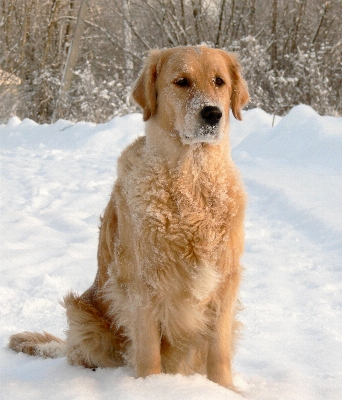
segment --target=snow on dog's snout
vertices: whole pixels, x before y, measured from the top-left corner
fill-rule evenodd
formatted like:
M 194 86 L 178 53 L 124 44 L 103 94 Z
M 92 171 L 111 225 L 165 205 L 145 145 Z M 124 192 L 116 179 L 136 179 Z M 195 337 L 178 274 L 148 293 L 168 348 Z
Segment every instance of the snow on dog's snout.
M 184 115 L 184 120 L 179 123 L 177 128 L 180 133 L 183 143 L 187 144 L 200 143 L 218 143 L 221 139 L 224 131 L 225 121 L 225 117 L 220 104 L 202 96 L 195 96 L 187 103 Z

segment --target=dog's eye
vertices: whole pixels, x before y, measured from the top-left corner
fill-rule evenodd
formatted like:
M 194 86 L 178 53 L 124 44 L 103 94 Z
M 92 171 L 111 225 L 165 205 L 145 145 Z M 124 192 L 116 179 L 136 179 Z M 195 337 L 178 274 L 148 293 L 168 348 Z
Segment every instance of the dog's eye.
M 222 78 L 218 77 L 214 79 L 216 80 L 214 81 L 216 86 L 220 86 L 224 85 L 225 82 L 224 82 Z
M 188 79 L 184 78 L 180 78 L 178 79 L 174 82 L 174 83 L 179 86 L 182 87 L 190 86 L 189 81 Z

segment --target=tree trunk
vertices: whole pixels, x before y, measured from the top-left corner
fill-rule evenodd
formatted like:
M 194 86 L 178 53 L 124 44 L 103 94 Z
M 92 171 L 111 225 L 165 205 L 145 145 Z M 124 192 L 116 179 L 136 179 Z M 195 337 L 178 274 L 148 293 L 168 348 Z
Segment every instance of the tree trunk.
M 124 43 L 125 70 L 125 78 L 126 84 L 130 84 L 132 80 L 133 76 L 133 62 L 131 57 L 132 43 L 132 33 L 129 22 L 130 18 L 129 9 L 129 0 L 122 0 L 123 14 L 124 18 L 123 19 Z
M 62 78 L 59 95 L 57 99 L 54 111 L 52 117 L 52 122 L 55 122 L 56 118 L 58 118 L 60 111 L 60 101 L 63 96 L 70 90 L 71 83 L 73 75 L 73 71 L 75 67 L 77 59 L 77 53 L 80 46 L 81 41 L 85 23 L 84 22 L 85 17 L 87 13 L 88 0 L 82 0 L 80 6 L 79 12 L 76 24 L 74 36 L 71 43 L 69 47 L 68 54 Z
M 272 15 L 272 30 L 271 28 L 272 36 L 272 41 L 273 41 L 271 49 L 271 59 L 272 69 L 276 69 L 277 59 L 277 26 L 278 4 L 278 0 L 273 0 Z
M 329 1 L 326 1 L 324 7 L 321 18 L 320 19 L 316 32 L 313 38 L 312 43 L 313 44 L 315 43 L 320 31 L 329 6 Z
M 52 38 L 54 33 L 55 25 L 55 16 L 57 12 L 60 0 L 53 0 L 50 13 L 49 21 L 47 29 L 47 34 L 44 49 L 43 56 L 41 62 L 41 66 L 43 69 L 46 64 L 47 59 L 51 49 Z
M 61 85 L 61 92 L 64 93 L 68 92 L 70 88 L 73 74 L 73 69 L 75 68 L 77 57 L 77 53 L 80 46 L 82 36 L 84 29 L 84 20 L 87 13 L 88 0 L 82 0 L 80 7 L 78 16 L 76 24 L 74 36 L 69 48 L 67 59 L 63 75 Z

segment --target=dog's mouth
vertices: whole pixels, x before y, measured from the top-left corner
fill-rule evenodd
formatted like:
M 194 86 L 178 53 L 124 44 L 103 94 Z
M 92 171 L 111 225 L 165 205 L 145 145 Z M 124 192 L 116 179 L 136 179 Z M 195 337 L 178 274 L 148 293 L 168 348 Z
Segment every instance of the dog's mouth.
M 184 139 L 189 143 L 215 143 L 219 141 L 220 140 L 220 136 L 219 127 L 217 126 L 213 127 L 203 126 L 192 135 L 191 136 L 188 132 L 184 134 Z

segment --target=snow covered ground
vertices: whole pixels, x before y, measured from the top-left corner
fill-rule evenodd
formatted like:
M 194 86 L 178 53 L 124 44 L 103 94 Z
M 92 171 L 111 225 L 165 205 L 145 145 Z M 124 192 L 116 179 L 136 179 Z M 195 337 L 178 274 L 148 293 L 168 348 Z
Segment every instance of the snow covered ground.
M 242 173 L 249 197 L 246 228 L 245 272 L 241 295 L 245 308 L 240 317 L 244 324 L 244 337 L 239 346 L 235 360 L 235 381 L 246 399 L 275 400 L 336 400 L 341 398 L 342 388 L 342 118 L 318 116 L 310 107 L 296 106 L 285 118 L 277 118 L 272 129 L 272 117 L 258 109 L 246 111 L 242 122 L 232 121 L 231 139 L 233 146 L 233 155 Z M 140 114 L 133 114 L 99 125 L 82 122 L 75 124 L 63 120 L 51 125 L 38 125 L 32 121 L 13 118 L 5 125 L 0 125 L 1 149 L 1 244 L 0 305 L 0 399 L 178 399 L 241 399 L 241 396 L 222 388 L 199 375 L 188 377 L 163 375 L 136 380 L 130 368 L 106 369 L 94 371 L 68 365 L 65 359 L 46 360 L 12 352 L 6 347 L 9 335 L 22 330 L 44 330 L 63 337 L 66 326 L 64 311 L 58 302 L 69 289 L 81 292 L 91 284 L 95 274 L 99 216 L 106 205 L 116 173 L 116 160 L 122 149 L 144 131 Z

